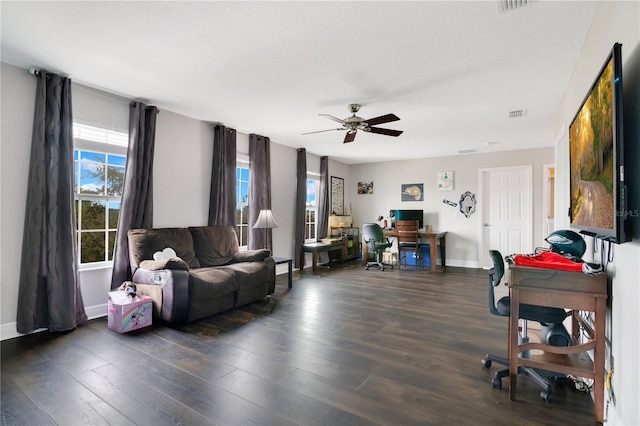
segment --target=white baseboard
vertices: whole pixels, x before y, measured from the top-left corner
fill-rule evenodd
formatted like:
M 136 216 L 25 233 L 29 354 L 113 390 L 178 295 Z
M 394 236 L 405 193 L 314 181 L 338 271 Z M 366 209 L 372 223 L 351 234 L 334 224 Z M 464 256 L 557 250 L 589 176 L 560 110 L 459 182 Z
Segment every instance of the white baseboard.
M 24 336 L 24 334 L 17 332 L 17 323 L 15 322 L 0 325 L 0 341 L 2 341 L 18 337 Z M 107 316 L 107 303 L 103 303 L 105 304 L 101 304 L 89 307 L 85 307 L 85 312 L 89 320 L 93 319 Z M 35 333 L 48 330 L 45 328 L 33 330 L 32 334 Z

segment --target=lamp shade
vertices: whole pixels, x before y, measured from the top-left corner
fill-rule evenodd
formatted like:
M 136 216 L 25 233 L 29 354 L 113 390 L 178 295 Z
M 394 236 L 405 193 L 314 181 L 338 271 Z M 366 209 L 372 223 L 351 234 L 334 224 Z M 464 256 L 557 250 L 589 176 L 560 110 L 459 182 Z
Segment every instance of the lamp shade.
M 257 219 L 253 226 L 255 228 L 265 228 L 269 229 L 278 227 L 278 226 L 274 219 L 273 214 L 271 210 L 261 210 Z

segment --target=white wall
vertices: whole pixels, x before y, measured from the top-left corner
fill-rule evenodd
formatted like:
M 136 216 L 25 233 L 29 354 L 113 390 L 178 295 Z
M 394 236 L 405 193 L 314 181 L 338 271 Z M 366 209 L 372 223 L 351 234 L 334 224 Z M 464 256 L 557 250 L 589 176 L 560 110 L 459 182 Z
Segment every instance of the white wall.
M 640 219 L 638 215 L 640 208 L 640 182 L 638 170 L 640 131 L 640 2 L 614 2 L 600 3 L 558 112 L 556 122 L 559 133 L 567 135 L 560 145 L 565 150 L 557 153 L 556 180 L 568 184 L 568 138 L 567 127 L 573 118 L 615 42 L 622 43 L 624 110 L 625 161 L 627 168 L 627 184 L 631 193 L 629 208 L 635 215 L 631 216 L 633 241 L 614 247 L 614 260 L 609 272 L 612 277 L 607 335 L 609 350 L 606 361 L 607 369 L 611 369 L 611 361 L 615 359 L 612 385 L 616 401 L 611 401 L 605 414 L 609 424 L 640 425 L 640 393 L 637 388 L 640 381 L 640 365 L 638 361 L 640 350 L 640 292 L 638 281 L 640 274 Z M 568 211 L 568 196 L 559 198 L 558 211 Z M 560 189 L 568 194 L 568 188 Z
M 18 336 L 15 323 L 17 312 L 18 288 L 27 183 L 26 179 L 29 162 L 36 81 L 26 70 L 2 63 L 1 73 L 2 95 L 1 111 L 0 182 L 1 186 L 0 213 L 0 277 L 0 336 L 2 340 Z M 161 110 L 157 118 L 154 160 L 154 227 L 165 227 L 203 225 L 207 224 L 213 148 L 213 125 L 168 111 Z M 294 223 L 293 219 L 296 184 L 296 150 L 273 142 L 271 146 L 272 170 L 272 205 L 279 228 L 273 230 L 275 256 L 290 257 L 293 253 Z M 128 131 L 128 100 L 74 84 L 74 117 L 90 124 L 112 123 L 114 129 Z M 106 315 L 106 301 L 111 279 L 111 268 L 81 269 L 79 276 L 86 311 L 90 319 Z M 248 135 L 238 132 L 238 152 L 248 154 Z M 308 171 L 319 172 L 319 156 L 307 153 Z M 330 170 L 346 176 L 347 167 L 336 162 L 330 162 Z M 278 273 L 286 273 L 286 265 L 278 265 Z
M 510 166 L 533 165 L 533 189 L 534 211 L 533 246 L 543 246 L 542 210 L 543 184 L 543 165 L 553 162 L 553 148 L 540 149 L 478 154 L 469 154 L 447 157 L 354 165 L 350 167 L 350 201 L 354 207 L 354 223 L 360 226 L 364 223 L 376 221 L 379 215 L 387 216 L 390 209 L 422 209 L 425 213 L 425 225 L 430 224 L 435 231 L 447 231 L 446 244 L 446 260 L 448 266 L 481 267 L 478 250 L 481 227 L 479 220 L 479 210 L 484 200 L 480 199 L 478 176 L 478 169 Z M 478 205 L 476 212 L 467 218 L 455 208 L 443 203 L 443 199 L 458 203 L 462 194 L 467 191 L 476 194 Z M 424 202 L 401 202 L 401 184 L 424 183 Z M 451 191 L 437 191 L 437 173 L 444 171 L 453 172 L 455 188 Z M 374 194 L 358 194 L 356 188 L 359 181 L 374 181 Z
M 33 123 L 34 103 L 36 87 L 34 77 L 28 74 L 26 70 L 0 63 L 1 81 L 0 140 L 0 186 L 1 190 L 0 223 L 0 309 L 0 330 L 3 340 L 6 331 L 11 331 L 15 335 L 15 324 L 17 312 L 18 288 L 25 206 L 26 202 L 27 174 L 30 159 L 31 131 Z

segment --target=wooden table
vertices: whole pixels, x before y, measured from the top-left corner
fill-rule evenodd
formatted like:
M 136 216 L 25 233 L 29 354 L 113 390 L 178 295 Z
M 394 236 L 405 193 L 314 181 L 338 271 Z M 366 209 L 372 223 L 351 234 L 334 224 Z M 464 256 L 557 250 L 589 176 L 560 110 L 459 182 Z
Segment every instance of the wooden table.
M 442 267 L 442 271 L 444 271 L 446 264 L 446 257 L 445 253 L 446 249 L 446 236 L 447 232 L 432 232 L 420 231 L 418 236 L 422 239 L 428 239 L 430 246 L 430 257 L 431 261 L 430 270 L 433 272 L 437 272 L 437 247 L 439 241 L 440 249 L 440 255 Z M 364 240 L 362 249 L 363 257 L 363 266 L 367 261 L 367 256 L 366 243 Z M 382 231 L 385 237 L 395 237 L 395 231 L 387 229 Z
M 342 240 L 331 243 L 315 242 L 307 243 L 303 244 L 303 252 L 312 252 L 312 268 L 313 272 L 317 272 L 318 266 L 318 253 L 323 252 L 338 251 L 340 252 L 339 259 L 342 262 L 344 258 L 345 242 Z M 300 271 L 304 267 L 300 264 Z
M 528 267 L 511 265 L 508 271 L 511 275 L 508 280 L 511 299 L 510 304 L 511 312 L 509 326 L 510 392 L 510 399 L 515 401 L 518 366 L 530 367 L 593 379 L 595 413 L 596 421 L 602 423 L 604 418 L 605 344 L 605 324 L 607 292 L 607 274 L 602 274 L 593 276 L 582 273 L 543 268 Z M 564 347 L 552 346 L 536 342 L 518 344 L 518 329 L 519 307 L 522 303 L 561 308 L 572 310 L 572 334 L 575 346 Z M 578 316 L 579 311 L 595 312 L 595 318 L 591 325 Z M 529 358 L 519 358 L 518 353 L 535 349 L 543 351 L 542 355 L 533 355 Z M 580 325 L 586 333 L 588 340 L 579 344 Z M 593 363 L 584 353 L 593 349 Z

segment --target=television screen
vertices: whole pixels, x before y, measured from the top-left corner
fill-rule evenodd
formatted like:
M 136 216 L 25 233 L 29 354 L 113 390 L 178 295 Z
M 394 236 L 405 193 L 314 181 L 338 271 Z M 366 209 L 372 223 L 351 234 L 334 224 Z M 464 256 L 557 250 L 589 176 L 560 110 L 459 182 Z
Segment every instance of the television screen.
M 398 220 L 418 220 L 420 229 L 424 228 L 423 227 L 424 219 L 424 215 L 423 210 L 395 210 L 394 224 Z
M 621 45 L 616 43 L 571 124 L 569 129 L 570 151 L 570 214 L 571 226 L 580 230 L 584 234 L 621 243 L 627 241 L 624 230 L 625 212 L 625 199 L 622 124 L 622 84 Z

